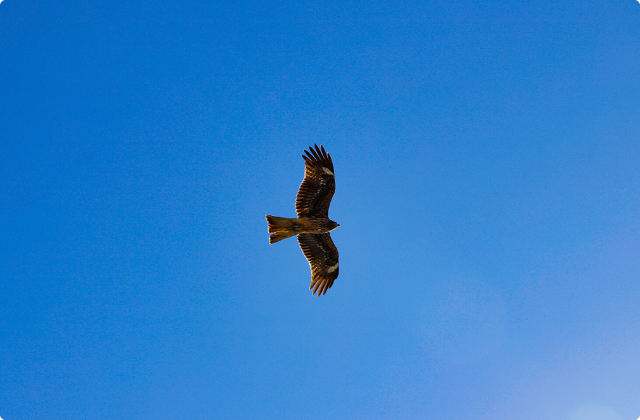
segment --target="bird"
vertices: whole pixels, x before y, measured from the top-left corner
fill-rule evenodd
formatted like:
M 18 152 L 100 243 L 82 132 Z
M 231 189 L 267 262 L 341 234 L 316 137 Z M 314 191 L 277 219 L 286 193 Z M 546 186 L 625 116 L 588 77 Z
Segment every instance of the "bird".
M 339 253 L 329 233 L 340 225 L 329 219 L 328 214 L 330 204 L 335 191 L 335 175 L 333 163 L 330 155 L 326 153 L 324 147 L 315 145 L 308 150 L 304 150 L 305 172 L 303 181 L 299 188 L 296 199 L 296 208 L 297 218 L 285 218 L 266 215 L 270 235 L 269 242 L 273 244 L 289 237 L 296 235 L 301 249 L 310 266 L 312 294 L 323 295 L 331 288 L 339 273 Z

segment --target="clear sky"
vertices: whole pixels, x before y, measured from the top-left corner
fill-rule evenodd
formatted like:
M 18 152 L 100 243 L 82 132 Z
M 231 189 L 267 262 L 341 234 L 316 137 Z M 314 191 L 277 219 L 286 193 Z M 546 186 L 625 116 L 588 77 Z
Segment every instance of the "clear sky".
M 5 0 L 0 8 L 0 415 L 4 420 L 87 419 L 414 419 L 625 420 L 640 417 L 640 5 L 636 0 L 502 1 L 364 1 L 146 2 Z M 324 297 L 311 296 L 309 267 L 294 238 L 269 246 L 265 214 L 293 217 L 296 192 L 304 174 L 303 149 L 321 143 L 334 159 L 337 187 L 329 216 L 342 225 L 331 234 L 340 252 L 340 276 Z

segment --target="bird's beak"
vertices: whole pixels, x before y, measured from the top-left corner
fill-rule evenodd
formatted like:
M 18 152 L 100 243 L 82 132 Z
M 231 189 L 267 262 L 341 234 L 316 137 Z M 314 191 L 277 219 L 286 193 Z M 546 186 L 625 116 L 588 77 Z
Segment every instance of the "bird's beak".
M 341 225 L 337 224 L 338 227 Z

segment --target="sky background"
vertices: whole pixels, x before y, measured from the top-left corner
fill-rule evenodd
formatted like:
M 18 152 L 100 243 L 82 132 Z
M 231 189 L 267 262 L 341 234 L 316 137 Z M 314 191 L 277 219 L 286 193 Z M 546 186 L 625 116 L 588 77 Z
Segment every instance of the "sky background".
M 640 5 L 636 0 L 501 1 L 373 1 L 140 2 L 4 0 L 0 6 L 0 413 L 3 420 L 86 419 L 407 419 L 636 420 L 640 414 Z M 340 276 L 324 297 L 311 296 L 309 267 L 294 238 L 269 246 L 265 214 L 294 217 L 295 196 L 305 171 L 301 153 L 314 143 L 323 144 L 334 160 L 337 186 L 329 216 L 342 225 L 331 234 L 340 252 Z

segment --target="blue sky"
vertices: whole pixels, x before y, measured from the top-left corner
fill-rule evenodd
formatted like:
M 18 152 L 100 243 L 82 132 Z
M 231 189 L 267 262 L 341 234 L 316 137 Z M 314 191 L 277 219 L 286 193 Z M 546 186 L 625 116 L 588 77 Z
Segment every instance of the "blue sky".
M 106 2 L 6 0 L 0 6 L 1 185 L 0 220 L 0 415 L 4 420 L 129 418 L 134 419 L 437 419 L 626 420 L 640 417 L 640 6 L 637 1 L 345 2 Z M 337 187 L 329 216 L 342 225 L 331 234 L 340 251 L 340 276 L 324 297 L 311 296 L 309 267 L 294 238 L 269 246 L 265 214 L 294 217 L 295 195 L 303 175 L 302 151 L 317 142 L 334 157 Z

